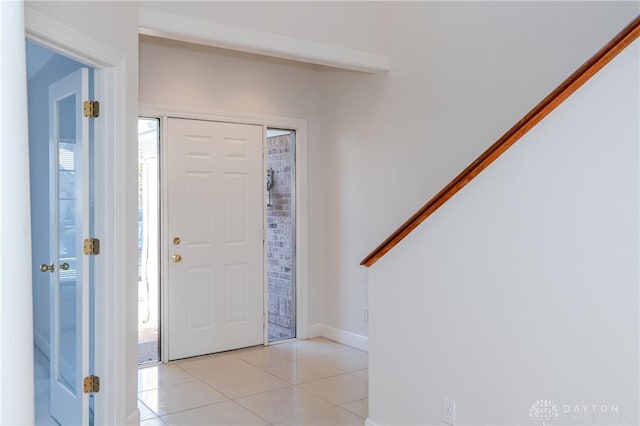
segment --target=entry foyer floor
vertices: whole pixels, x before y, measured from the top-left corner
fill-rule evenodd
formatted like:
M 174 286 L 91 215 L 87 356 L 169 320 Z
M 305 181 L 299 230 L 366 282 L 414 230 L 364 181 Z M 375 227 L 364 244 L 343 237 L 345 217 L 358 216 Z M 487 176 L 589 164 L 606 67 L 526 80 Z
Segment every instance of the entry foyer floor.
M 168 364 L 140 368 L 138 372 L 139 404 L 142 425 L 218 425 L 222 426 L 243 425 L 306 425 L 320 426 L 363 425 L 368 413 L 368 353 L 320 338 L 253 348 L 188 359 Z

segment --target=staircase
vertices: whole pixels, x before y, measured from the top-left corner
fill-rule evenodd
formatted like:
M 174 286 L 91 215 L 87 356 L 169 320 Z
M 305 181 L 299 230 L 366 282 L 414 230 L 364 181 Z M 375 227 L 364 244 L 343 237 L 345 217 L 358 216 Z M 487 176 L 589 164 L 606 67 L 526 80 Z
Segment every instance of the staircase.
M 370 394 L 369 425 L 443 424 L 443 399 L 455 401 L 456 424 L 640 424 L 640 307 L 640 40 L 640 16 L 549 95 L 374 250 L 360 263 L 369 269 L 369 316 Z M 550 408 L 541 415 L 540 400 Z

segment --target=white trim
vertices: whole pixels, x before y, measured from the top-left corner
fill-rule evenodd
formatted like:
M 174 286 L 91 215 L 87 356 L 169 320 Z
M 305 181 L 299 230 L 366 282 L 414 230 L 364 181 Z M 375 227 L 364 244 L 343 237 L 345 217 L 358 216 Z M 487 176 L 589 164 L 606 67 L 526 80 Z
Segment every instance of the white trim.
M 308 330 L 308 334 L 307 338 L 311 339 L 314 338 L 318 337 L 322 337 L 323 324 L 317 323 L 313 323 L 315 324 L 310 324 Z
M 365 421 L 365 426 L 383 426 L 382 424 L 375 421 L 369 418 L 368 417 Z
M 159 316 L 160 360 L 163 364 L 169 362 L 169 340 L 168 336 L 169 312 L 169 305 L 167 299 L 168 289 L 169 265 L 164 259 L 169 251 L 168 234 L 168 225 L 167 214 L 169 206 L 165 194 L 165 190 L 168 184 L 167 178 L 168 162 L 168 144 L 164 141 L 168 140 L 167 121 L 167 116 L 156 111 L 152 112 L 144 110 L 143 107 L 139 106 L 138 116 L 151 117 L 159 119 L 159 143 L 158 150 L 160 158 L 159 161 L 159 172 L 160 182 L 159 195 L 160 247 L 160 252 L 158 256 L 160 273 L 159 280 L 160 315 Z
M 308 205 L 308 135 L 306 119 L 230 112 L 213 110 L 184 108 L 152 104 L 139 104 L 139 116 L 160 118 L 161 122 L 161 145 L 160 149 L 161 157 L 161 186 L 166 187 L 167 154 L 166 145 L 166 122 L 169 117 L 261 125 L 265 128 L 270 127 L 290 129 L 296 131 L 296 252 L 296 331 L 297 337 L 303 339 L 308 337 L 308 317 L 309 313 L 308 296 Z M 163 295 L 167 294 L 166 281 L 162 278 L 168 276 L 167 262 L 161 262 L 161 324 L 168 324 L 168 311 L 167 300 Z M 162 362 L 168 362 L 168 341 L 166 333 L 167 327 L 161 325 L 161 354 Z M 166 212 L 168 207 L 166 197 L 161 196 L 161 212 Z M 161 232 L 167 236 L 167 226 L 165 218 L 161 217 Z M 166 253 L 167 248 L 166 238 L 161 238 L 161 252 Z M 265 333 L 265 345 L 268 339 Z M 267 322 L 265 310 L 265 324 Z
M 117 65 L 124 59 L 124 55 L 109 46 L 90 38 L 86 35 L 51 18 L 25 4 L 25 33 L 30 40 L 77 61 L 99 68 Z
M 322 65 L 351 70 L 373 73 L 389 72 L 390 68 L 390 58 L 386 56 L 335 46 L 236 27 L 183 16 L 173 15 L 140 7 L 139 12 L 139 33 L 154 36 L 251 53 Z
M 111 243 L 102 245 L 100 256 L 96 257 L 95 286 L 95 373 L 101 377 L 101 391 L 95 398 L 95 424 L 122 424 L 125 420 L 139 418 L 137 407 L 132 413 L 126 414 L 127 384 L 127 307 L 126 292 L 128 280 L 126 268 L 128 248 L 126 234 L 127 209 L 126 202 L 127 186 L 126 175 L 119 171 L 126 169 L 127 121 L 126 95 L 127 91 L 125 55 L 83 33 L 58 22 L 27 6 L 25 6 L 26 37 L 59 53 L 95 68 L 94 83 L 96 98 L 101 100 L 101 118 L 95 122 L 96 149 L 95 156 L 95 210 L 96 236 Z
M 317 323 L 309 326 L 309 337 L 323 337 L 348 346 L 368 352 L 368 337 L 345 330 L 336 328 L 331 326 L 319 323 Z
M 262 228 L 263 238 L 262 248 L 263 254 L 263 343 L 265 346 L 269 344 L 268 333 L 269 314 L 268 297 L 268 271 L 267 258 L 268 254 L 267 245 L 267 206 L 266 202 L 267 192 L 266 185 L 262 185 L 262 194 L 263 230 Z M 262 139 L 261 143 L 262 153 L 262 160 L 261 164 L 262 168 L 262 177 L 266 176 L 267 164 L 267 127 L 263 125 L 262 128 Z
M 140 411 L 136 409 L 131 413 L 127 416 L 125 425 L 136 426 L 140 425 L 140 420 L 141 422 L 140 415 Z

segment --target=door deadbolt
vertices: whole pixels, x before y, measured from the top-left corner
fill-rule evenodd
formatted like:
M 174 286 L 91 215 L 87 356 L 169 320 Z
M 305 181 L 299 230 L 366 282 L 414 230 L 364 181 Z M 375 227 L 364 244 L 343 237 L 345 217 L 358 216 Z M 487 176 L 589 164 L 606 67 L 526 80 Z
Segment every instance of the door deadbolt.
M 174 237 L 173 240 L 173 244 L 175 245 L 179 245 L 181 243 L 181 239 L 178 237 Z
M 173 261 L 176 263 L 178 263 L 182 261 L 182 256 L 179 254 L 174 254 L 172 257 Z

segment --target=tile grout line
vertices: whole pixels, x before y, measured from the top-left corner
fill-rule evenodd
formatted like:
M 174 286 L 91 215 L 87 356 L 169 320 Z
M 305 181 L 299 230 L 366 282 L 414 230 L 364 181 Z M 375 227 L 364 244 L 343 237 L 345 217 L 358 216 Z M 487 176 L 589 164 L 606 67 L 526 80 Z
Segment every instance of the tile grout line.
M 253 367 L 258 371 L 285 384 L 279 387 L 233 398 L 218 388 L 206 382 L 204 378 L 199 377 L 183 367 L 181 360 L 174 363 L 157 365 L 159 371 L 164 366 L 176 365 L 184 373 L 192 379 L 165 386 L 158 385 L 156 388 L 139 390 L 138 393 L 169 388 L 190 383 L 199 382 L 228 399 L 160 415 L 152 409 L 138 397 L 138 402 L 142 404 L 152 413 L 157 416 L 143 421 L 158 419 L 163 422 L 165 417 L 231 401 L 240 408 L 256 416 L 268 424 L 272 423 L 249 408 L 241 404 L 238 400 L 278 391 L 293 390 L 302 394 L 308 395 L 326 403 L 329 406 L 322 409 L 315 409 L 310 412 L 280 420 L 277 423 L 316 414 L 331 409 L 338 409 L 362 419 L 358 413 L 348 410 L 344 406 L 368 399 L 368 391 L 366 397 L 340 404 L 335 403 L 302 388 L 300 386 L 340 376 L 350 376 L 361 381 L 366 381 L 366 379 L 355 374 L 368 369 L 368 362 L 366 367 L 352 370 L 345 370 L 326 363 L 320 359 L 347 352 L 351 349 L 369 355 L 365 352 L 345 345 L 337 350 L 332 350 L 322 355 L 312 354 L 299 357 L 298 352 L 298 342 L 288 342 L 282 345 L 294 343 L 293 352 L 293 358 L 284 361 L 270 362 L 261 362 L 257 365 L 237 356 L 240 351 L 254 352 L 262 352 L 278 346 L 261 346 L 235 351 L 230 351 L 203 357 L 194 357 L 193 361 L 212 359 L 227 355 L 247 366 Z M 328 368 L 341 372 L 301 383 L 292 383 L 268 370 L 276 366 L 292 363 L 296 364 L 304 360 L 312 361 Z M 286 357 L 292 354 L 284 350 L 279 354 Z

